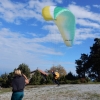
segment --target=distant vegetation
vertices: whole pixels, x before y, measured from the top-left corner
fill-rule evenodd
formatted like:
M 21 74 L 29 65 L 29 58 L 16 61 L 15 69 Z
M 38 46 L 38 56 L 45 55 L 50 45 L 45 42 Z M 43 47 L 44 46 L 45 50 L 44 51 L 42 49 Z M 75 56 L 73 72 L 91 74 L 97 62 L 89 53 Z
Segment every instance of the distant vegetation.
M 45 71 L 49 74 L 49 75 L 45 77 L 38 71 L 37 70 L 31 78 L 30 77 L 30 69 L 28 65 L 23 63 L 19 65 L 17 69 L 20 69 L 22 72 L 23 73 L 30 79 L 30 84 L 33 85 L 51 84 L 53 84 L 52 79 L 52 75 L 50 71 L 52 70 L 56 71 L 57 70 L 60 74 L 59 82 L 62 84 L 74 84 L 87 83 L 92 81 L 93 82 L 100 82 L 100 39 L 95 37 L 93 46 L 90 47 L 90 54 L 86 54 L 82 53 L 79 59 L 75 60 L 76 67 L 75 65 L 77 75 L 73 75 L 73 73 L 71 72 L 67 73 L 63 66 L 60 65 L 56 66 L 51 66 L 51 68 Z M 13 79 L 14 75 L 14 73 L 12 72 L 8 73 L 10 74 L 5 73 L 0 76 L 0 86 L 3 87 L 11 87 L 11 80 Z

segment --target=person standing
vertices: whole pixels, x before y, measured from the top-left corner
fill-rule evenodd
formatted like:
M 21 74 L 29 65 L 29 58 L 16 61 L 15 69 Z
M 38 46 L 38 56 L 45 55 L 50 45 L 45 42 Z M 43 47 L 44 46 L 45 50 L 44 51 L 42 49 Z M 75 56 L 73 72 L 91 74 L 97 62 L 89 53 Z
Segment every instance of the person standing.
M 22 99 L 24 96 L 24 89 L 26 84 L 29 84 L 29 81 L 27 77 L 25 76 L 27 75 L 21 74 L 21 71 L 19 70 L 15 70 L 14 73 L 15 74 L 13 79 L 11 83 L 12 89 L 12 93 L 11 100 L 22 100 Z

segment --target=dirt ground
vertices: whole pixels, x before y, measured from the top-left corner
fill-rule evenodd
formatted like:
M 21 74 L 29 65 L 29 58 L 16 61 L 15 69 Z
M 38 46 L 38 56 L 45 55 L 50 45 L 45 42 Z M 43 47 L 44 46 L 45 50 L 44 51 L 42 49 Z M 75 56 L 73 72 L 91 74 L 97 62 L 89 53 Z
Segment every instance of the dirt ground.
M 76 85 L 59 85 L 61 86 L 52 85 L 36 86 L 30 86 L 26 87 L 24 92 L 24 96 L 23 100 L 100 100 L 100 84 L 90 84 L 86 85 L 80 84 L 82 85 L 78 84 Z M 12 92 L 5 92 L 7 93 L 0 94 L 0 100 L 10 100 Z

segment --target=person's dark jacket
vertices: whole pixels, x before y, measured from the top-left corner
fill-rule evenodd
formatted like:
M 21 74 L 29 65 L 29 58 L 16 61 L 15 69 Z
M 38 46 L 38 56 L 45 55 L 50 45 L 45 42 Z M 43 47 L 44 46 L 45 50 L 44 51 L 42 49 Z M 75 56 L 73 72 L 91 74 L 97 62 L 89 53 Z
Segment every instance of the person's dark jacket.
M 12 85 L 11 83 L 12 87 L 12 91 L 15 92 L 20 92 L 24 91 L 25 83 L 25 78 L 22 76 L 17 75 L 17 76 L 14 77 L 12 81 Z
M 56 74 L 55 76 L 55 72 L 52 72 L 53 78 L 55 78 Z

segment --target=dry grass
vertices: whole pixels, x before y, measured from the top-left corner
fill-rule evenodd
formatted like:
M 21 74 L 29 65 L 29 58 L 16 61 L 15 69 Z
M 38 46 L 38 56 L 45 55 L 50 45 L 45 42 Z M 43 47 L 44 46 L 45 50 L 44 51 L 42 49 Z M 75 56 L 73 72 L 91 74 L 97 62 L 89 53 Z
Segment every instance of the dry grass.
M 77 84 L 79 85 L 63 85 L 59 86 L 53 85 L 47 85 L 37 86 L 39 85 L 35 86 L 27 86 L 25 89 L 25 95 L 23 99 L 24 100 L 100 100 L 100 84 L 95 84 L 85 85 L 81 85 Z M 7 92 L 7 93 L 0 94 L 0 100 L 10 100 L 11 94 L 11 92 Z

